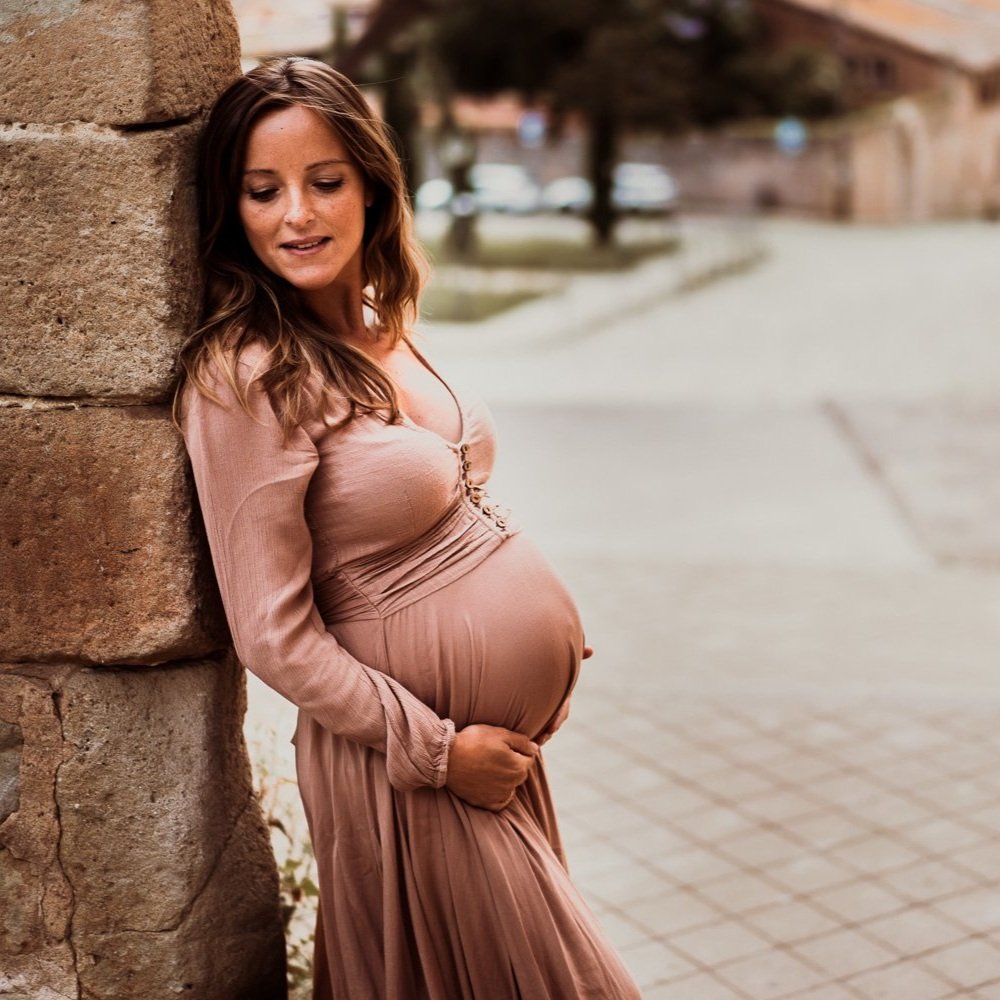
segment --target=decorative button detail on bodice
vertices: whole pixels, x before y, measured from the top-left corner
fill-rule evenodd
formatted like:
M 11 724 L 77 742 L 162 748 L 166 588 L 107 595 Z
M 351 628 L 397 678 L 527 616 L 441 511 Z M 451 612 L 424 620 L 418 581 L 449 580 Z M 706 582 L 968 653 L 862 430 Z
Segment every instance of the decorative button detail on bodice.
M 460 446 L 461 478 L 465 495 L 470 504 L 476 508 L 505 535 L 510 534 L 510 510 L 496 503 L 482 486 L 475 483 L 472 478 L 472 463 L 469 457 L 469 444 L 463 442 Z

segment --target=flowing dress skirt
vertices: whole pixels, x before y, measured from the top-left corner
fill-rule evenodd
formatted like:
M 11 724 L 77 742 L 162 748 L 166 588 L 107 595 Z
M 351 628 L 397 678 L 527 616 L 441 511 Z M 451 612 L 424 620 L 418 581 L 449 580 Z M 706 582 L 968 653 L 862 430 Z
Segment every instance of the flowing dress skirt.
M 444 788 L 399 792 L 388 782 L 383 755 L 331 733 L 303 713 L 295 733 L 298 775 L 318 865 L 321 904 L 316 934 L 315 993 L 316 1000 L 508 1000 L 635 999 L 640 993 L 567 875 L 542 759 L 510 805 L 499 814 L 472 807 Z M 329 629 L 356 658 L 392 675 L 459 729 L 474 722 L 503 726 L 534 737 L 542 733 L 572 689 L 579 669 L 583 638 L 575 606 L 558 578 L 528 539 L 516 534 L 465 575 L 387 617 L 335 623 Z

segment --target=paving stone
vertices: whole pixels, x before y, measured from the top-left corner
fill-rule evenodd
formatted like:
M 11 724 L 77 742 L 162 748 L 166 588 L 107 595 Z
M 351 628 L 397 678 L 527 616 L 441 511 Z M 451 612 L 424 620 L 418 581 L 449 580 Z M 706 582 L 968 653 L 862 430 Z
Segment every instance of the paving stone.
M 639 984 L 640 988 L 646 988 L 664 980 L 695 971 L 696 966 L 661 941 L 649 940 L 622 950 L 622 958 Z
M 807 893 L 841 884 L 853 879 L 853 873 L 847 871 L 844 867 L 833 862 L 822 856 L 809 853 L 803 853 L 797 857 L 774 864 L 767 865 L 766 870 L 768 877 L 798 894 Z
M 773 862 L 793 860 L 803 852 L 797 843 L 779 833 L 769 830 L 759 830 L 748 834 L 729 838 L 718 849 L 741 867 L 748 868 L 770 867 Z
M 897 895 L 884 889 L 877 880 L 860 880 L 813 893 L 811 897 L 816 903 L 840 917 L 846 923 L 861 922 L 885 914 L 895 912 L 904 908 L 905 904 Z
M 881 880 L 883 884 L 904 898 L 923 903 L 945 896 L 951 896 L 956 893 L 976 886 L 978 881 L 974 874 L 948 862 L 934 859 L 927 859 L 902 869 L 884 873 Z
M 951 855 L 963 849 L 983 843 L 984 835 L 982 831 L 976 830 L 964 823 L 953 819 L 933 816 L 924 822 L 904 827 L 908 842 L 916 844 L 929 853 Z
M 644 991 L 644 1000 L 739 1000 L 746 995 L 722 983 L 711 973 L 696 973 L 695 975 L 655 985 Z
M 1000 895 L 995 888 L 973 887 L 969 891 L 957 893 L 951 896 L 934 901 L 933 909 L 956 921 L 974 934 L 1000 929 Z
M 697 892 L 721 907 L 735 913 L 742 913 L 760 906 L 788 901 L 792 894 L 751 873 L 739 873 L 708 881 L 698 882 Z
M 744 922 L 777 944 L 786 945 L 799 940 L 818 936 L 839 926 L 839 921 L 821 912 L 809 903 L 796 900 L 791 902 L 781 903 L 756 910 L 743 916 Z
M 799 990 L 805 990 L 824 983 L 825 976 L 784 951 L 774 950 L 727 963 L 713 970 L 720 979 L 742 990 L 756 1000 L 774 1000 Z
M 656 867 L 674 882 L 684 885 L 695 885 L 737 872 L 738 865 L 717 852 L 700 846 L 696 846 L 669 853 L 656 861 Z
M 671 946 L 705 966 L 711 968 L 729 960 L 740 958 L 767 950 L 771 947 L 768 941 L 742 924 L 734 921 L 721 921 L 715 924 L 669 936 Z
M 952 995 L 952 987 L 941 977 L 915 963 L 897 963 L 883 968 L 863 973 L 848 980 L 848 984 L 856 990 L 855 994 L 873 1000 L 899 1000 L 902 996 L 909 1000 L 937 1000 Z
M 648 937 L 657 937 L 690 928 L 717 922 L 720 916 L 720 909 L 688 892 L 673 890 L 668 890 L 629 904 L 626 911 L 630 918 L 647 928 Z
M 845 977 L 891 963 L 896 959 L 895 953 L 855 930 L 847 928 L 843 928 L 794 945 L 789 951 L 836 977 Z
M 919 857 L 918 853 L 893 835 L 873 834 L 841 845 L 831 851 L 831 857 L 848 865 L 860 873 L 869 874 L 901 868 L 910 864 Z
M 976 988 L 1000 978 L 1000 949 L 983 940 L 973 938 L 958 942 L 922 957 L 921 964 L 966 989 Z
M 903 956 L 913 956 L 951 944 L 967 936 L 967 932 L 952 922 L 942 918 L 929 908 L 920 907 L 877 918 L 860 925 L 866 934 L 883 942 Z

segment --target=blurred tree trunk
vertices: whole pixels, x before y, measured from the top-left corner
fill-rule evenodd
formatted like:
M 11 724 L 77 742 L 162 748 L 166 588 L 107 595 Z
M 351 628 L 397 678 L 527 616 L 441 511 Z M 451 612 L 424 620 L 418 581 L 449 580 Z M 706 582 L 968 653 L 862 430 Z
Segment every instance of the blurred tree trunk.
M 417 60 L 417 53 L 413 48 L 391 47 L 384 52 L 382 60 L 384 73 L 383 94 L 383 119 L 390 129 L 404 170 L 407 188 L 412 201 L 420 181 L 417 135 L 420 123 L 420 110 L 411 84 Z
M 619 126 L 613 113 L 608 109 L 604 109 L 590 116 L 587 152 L 587 171 L 593 187 L 593 200 L 588 216 L 593 232 L 594 241 L 599 246 L 607 246 L 612 242 L 617 214 L 612 198 L 614 167 L 617 159 L 618 135 Z
M 450 255 L 462 259 L 469 257 L 474 251 L 477 243 L 477 207 L 473 193 L 470 172 L 476 158 L 476 147 L 474 139 L 454 120 L 448 93 L 443 104 L 444 112 L 439 134 L 439 149 L 442 166 L 452 187 L 452 196 L 449 204 L 450 222 L 445 238 L 445 245 Z

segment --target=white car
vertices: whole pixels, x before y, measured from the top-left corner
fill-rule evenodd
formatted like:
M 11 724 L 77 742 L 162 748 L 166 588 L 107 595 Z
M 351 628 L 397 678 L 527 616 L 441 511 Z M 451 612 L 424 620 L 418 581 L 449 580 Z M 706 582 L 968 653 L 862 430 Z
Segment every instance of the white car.
M 613 173 L 612 203 L 617 210 L 624 213 L 671 214 L 678 208 L 679 192 L 676 182 L 666 169 L 655 164 L 625 162 L 618 165 Z M 543 203 L 546 209 L 557 212 L 583 214 L 589 210 L 593 200 L 593 189 L 590 181 L 582 177 L 570 176 L 557 179 L 546 186 L 543 192 Z
M 517 164 L 495 163 L 483 163 L 472 166 L 469 176 L 476 210 L 524 214 L 538 211 L 542 204 L 541 190 L 525 168 Z M 451 182 L 439 177 L 424 183 L 417 190 L 415 200 L 416 207 L 421 210 L 439 210 L 448 208 L 452 205 L 453 193 Z
M 654 164 L 625 162 L 615 167 L 612 197 L 615 207 L 624 212 L 668 214 L 676 210 L 679 198 L 679 191 L 675 180 L 664 167 Z

